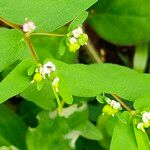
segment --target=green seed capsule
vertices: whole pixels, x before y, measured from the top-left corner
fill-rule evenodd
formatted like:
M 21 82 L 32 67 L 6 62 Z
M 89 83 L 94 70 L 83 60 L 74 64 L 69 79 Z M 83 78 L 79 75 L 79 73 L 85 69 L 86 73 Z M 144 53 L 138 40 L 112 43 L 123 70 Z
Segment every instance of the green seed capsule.
M 73 43 L 75 44 L 69 44 L 69 48 L 70 52 L 74 52 L 78 50 L 80 47 L 81 46 L 77 43 Z
M 114 114 L 116 114 L 119 110 L 120 109 L 113 109 Z
M 85 45 L 87 43 L 88 39 L 88 38 L 87 34 L 83 34 L 79 36 L 78 41 L 81 46 Z
M 35 73 L 34 78 L 33 76 L 33 80 L 37 82 L 41 82 L 42 80 L 43 79 L 41 74 L 39 73 Z
M 112 116 L 110 115 L 114 114 L 114 108 L 113 110 L 112 106 L 108 105 L 105 105 L 102 110 L 103 113 L 109 116 Z
M 150 126 L 150 122 L 146 122 L 145 124 L 144 122 L 144 128 L 149 128 Z

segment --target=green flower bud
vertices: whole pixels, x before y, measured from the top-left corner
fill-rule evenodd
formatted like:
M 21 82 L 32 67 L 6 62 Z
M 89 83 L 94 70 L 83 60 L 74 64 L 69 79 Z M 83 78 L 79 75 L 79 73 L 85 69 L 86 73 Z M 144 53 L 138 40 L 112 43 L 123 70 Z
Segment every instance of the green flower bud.
M 75 44 L 69 44 L 69 48 L 70 52 L 74 52 L 78 50 L 80 47 L 81 46 L 77 43 L 73 43 Z
M 114 108 L 113 110 L 112 106 L 108 105 L 105 105 L 102 110 L 103 113 L 109 116 L 113 115 L 114 113 Z
M 120 109 L 113 109 L 114 114 L 116 114 L 119 110 Z
M 35 73 L 34 78 L 33 76 L 33 80 L 37 82 L 41 82 L 42 80 L 43 79 L 41 74 L 39 73 Z
M 79 36 L 78 39 L 79 44 L 82 46 L 86 44 L 88 40 L 88 38 L 87 34 L 83 34 Z
M 66 42 L 65 42 L 68 47 L 70 44 L 69 38 L 66 38 Z
M 150 122 L 145 122 L 143 126 L 145 127 L 143 128 L 149 128 L 150 126 Z

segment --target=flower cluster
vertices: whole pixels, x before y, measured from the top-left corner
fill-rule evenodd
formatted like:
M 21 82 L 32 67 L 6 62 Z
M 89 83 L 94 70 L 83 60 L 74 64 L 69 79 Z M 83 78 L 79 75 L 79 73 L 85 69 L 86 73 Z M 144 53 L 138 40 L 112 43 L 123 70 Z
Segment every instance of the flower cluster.
M 66 41 L 67 46 L 68 46 L 70 51 L 73 52 L 77 51 L 80 47 L 81 46 L 86 45 L 88 40 L 88 38 L 87 34 L 84 33 L 81 27 L 79 27 L 75 29 L 71 32 L 67 34 L 69 35 L 67 35 L 68 37 Z
M 108 103 L 103 107 L 102 111 L 104 116 L 104 114 L 111 116 L 113 116 L 120 110 L 122 110 L 121 104 L 118 102 L 114 100 L 110 100 L 109 98 L 105 98 L 106 103 Z
M 34 23 L 31 21 L 27 21 L 27 22 L 23 24 L 23 31 L 27 33 L 30 33 L 34 31 L 36 27 Z
M 144 127 L 145 128 L 149 128 L 150 126 L 150 112 L 144 112 L 142 115 L 142 122 L 138 123 L 137 128 L 143 131 L 144 133 L 145 131 Z
M 55 72 L 56 71 L 56 67 L 55 66 L 52 62 L 49 61 L 43 65 L 39 64 L 38 65 L 38 66 L 35 70 L 35 72 L 32 83 L 35 82 L 40 82 L 47 77 L 50 77 L 51 73 Z
M 56 66 L 50 61 L 48 61 L 48 62 L 42 65 L 43 64 L 38 64 L 37 67 L 32 69 L 32 66 L 31 69 L 30 67 L 28 71 L 32 72 L 28 74 L 31 75 L 33 74 L 33 80 L 30 82 L 32 83 L 36 82 L 37 84 L 37 88 L 40 90 L 42 88 L 42 84 L 45 78 L 46 80 L 46 78 L 52 80 L 52 86 L 53 86 L 55 91 L 57 92 L 59 91 L 58 89 L 59 81 L 59 77 L 55 76 L 53 77 L 51 77 L 51 75 L 53 76 L 52 73 L 56 72 Z M 41 87 L 38 87 L 39 86 Z

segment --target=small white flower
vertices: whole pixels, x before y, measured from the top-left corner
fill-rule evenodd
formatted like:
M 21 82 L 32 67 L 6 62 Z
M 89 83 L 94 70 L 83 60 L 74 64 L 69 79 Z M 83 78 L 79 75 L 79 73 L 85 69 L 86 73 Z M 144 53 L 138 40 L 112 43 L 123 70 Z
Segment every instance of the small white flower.
M 142 119 L 144 123 L 146 123 L 150 122 L 150 112 L 144 112 L 142 115 Z
M 60 91 L 59 90 L 58 87 L 59 79 L 60 81 L 59 77 L 55 77 L 52 83 L 53 86 L 56 92 Z
M 138 123 L 137 128 L 143 131 L 144 132 L 145 132 L 144 127 L 144 123 Z
M 74 37 L 77 38 L 82 34 L 83 34 L 83 31 L 81 27 L 79 27 L 75 29 L 72 31 Z
M 77 41 L 78 40 L 74 37 L 71 37 L 69 40 L 70 44 L 75 44 Z
M 46 75 L 50 76 L 51 73 L 55 71 L 56 71 L 56 69 L 55 65 L 51 62 L 50 61 L 48 62 L 41 67 L 40 66 L 39 71 L 43 78 L 44 78 L 44 80 Z
M 31 21 L 24 23 L 23 26 L 23 31 L 26 32 L 33 32 L 34 31 L 36 27 L 34 23 Z
M 116 100 L 111 100 L 110 105 L 115 109 L 122 109 L 122 108 L 120 103 L 115 101 Z
M 110 104 L 111 100 L 110 98 L 106 97 L 105 99 L 106 103 Z
M 55 70 L 56 72 L 56 66 L 50 61 L 48 61 L 45 65 L 44 63 L 44 67 L 48 68 L 49 69 L 54 72 Z

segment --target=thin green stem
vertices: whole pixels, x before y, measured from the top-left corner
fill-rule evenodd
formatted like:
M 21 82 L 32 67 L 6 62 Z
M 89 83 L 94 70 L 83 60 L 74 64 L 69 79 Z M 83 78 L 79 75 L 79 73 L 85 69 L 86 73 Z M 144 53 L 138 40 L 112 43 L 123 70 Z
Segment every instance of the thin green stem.
M 67 35 L 59 34 L 47 33 L 31 33 L 30 36 L 38 35 L 45 36 L 50 36 L 59 37 L 63 37 Z
M 53 91 L 58 105 L 58 109 L 59 113 L 60 114 L 62 110 L 62 105 L 60 99 L 53 86 L 52 87 Z

